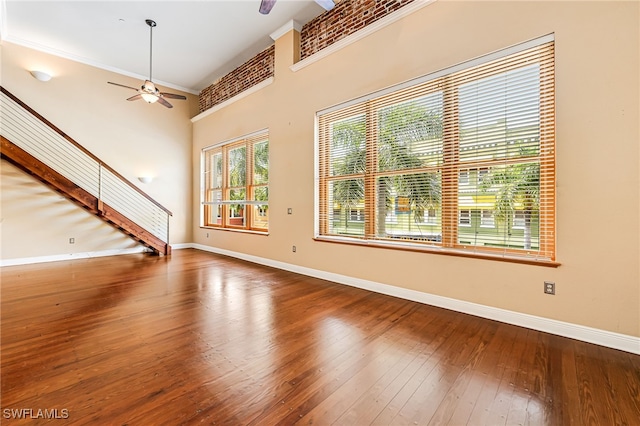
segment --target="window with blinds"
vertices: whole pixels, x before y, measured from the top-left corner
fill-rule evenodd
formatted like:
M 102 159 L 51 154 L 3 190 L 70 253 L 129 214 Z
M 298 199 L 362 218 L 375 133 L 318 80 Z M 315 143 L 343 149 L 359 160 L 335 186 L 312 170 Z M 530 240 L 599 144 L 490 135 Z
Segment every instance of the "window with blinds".
M 263 131 L 203 149 L 202 154 L 203 185 L 202 204 L 202 226 L 262 231 L 268 231 L 268 203 L 269 153 L 268 132 Z
M 317 212 L 316 237 L 320 239 L 442 251 L 449 253 L 555 262 L 555 135 L 554 40 L 550 35 L 322 111 L 317 114 Z

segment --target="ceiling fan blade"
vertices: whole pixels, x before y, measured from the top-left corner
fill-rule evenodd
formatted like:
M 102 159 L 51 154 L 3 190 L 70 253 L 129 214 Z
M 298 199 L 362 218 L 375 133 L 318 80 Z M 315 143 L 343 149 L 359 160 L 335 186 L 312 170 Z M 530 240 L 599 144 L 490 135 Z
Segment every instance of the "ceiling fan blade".
M 335 3 L 334 0 L 315 0 L 315 2 L 326 10 L 328 11 L 333 9 L 335 7 Z
M 150 103 L 158 102 L 165 107 L 169 108 L 173 108 L 172 104 L 167 101 L 164 97 L 174 99 L 187 100 L 186 96 L 170 93 L 161 93 L 152 81 L 152 66 L 153 28 L 157 25 L 156 22 L 150 19 L 146 19 L 145 22 L 150 28 L 150 34 L 149 77 L 144 83 L 140 89 L 112 82 L 107 82 L 110 84 L 130 89 L 135 91 L 138 93 L 128 98 L 127 101 L 133 101 L 142 99 Z M 263 3 L 269 3 L 267 12 L 272 8 L 276 0 L 263 0 Z
M 186 96 L 181 95 L 177 94 L 170 93 L 164 92 L 159 93 L 164 97 L 172 99 L 176 99 L 185 100 L 187 99 Z
M 138 89 L 128 86 L 117 83 L 112 82 L 108 82 L 106 83 L 110 84 L 126 88 L 131 89 L 137 91 Z
M 260 13 L 265 15 L 269 13 L 273 7 L 276 1 L 277 0 L 261 0 L 261 2 L 259 10 Z
M 168 108 L 173 108 L 173 106 L 167 101 L 162 97 L 159 97 L 157 101 L 159 103 Z

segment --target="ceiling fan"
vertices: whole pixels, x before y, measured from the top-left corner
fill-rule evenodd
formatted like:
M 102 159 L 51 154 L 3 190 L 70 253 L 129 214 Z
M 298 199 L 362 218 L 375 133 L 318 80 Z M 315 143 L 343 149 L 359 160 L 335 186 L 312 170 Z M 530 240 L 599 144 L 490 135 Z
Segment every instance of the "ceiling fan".
M 261 0 L 261 4 L 259 10 L 260 13 L 265 15 L 269 13 L 275 4 L 277 0 Z M 335 6 L 334 0 L 315 0 L 316 4 L 317 3 L 327 11 L 333 9 Z
M 149 103 L 153 103 L 157 102 L 168 108 L 174 107 L 164 98 L 185 100 L 187 98 L 182 95 L 164 92 L 160 92 L 153 82 L 152 79 L 152 36 L 153 28 L 157 26 L 156 22 L 150 19 L 146 19 L 145 22 L 150 28 L 150 64 L 149 77 L 139 89 L 113 82 L 107 82 L 110 84 L 134 90 L 138 92 L 137 94 L 127 99 L 129 101 L 134 101 L 140 99 L 142 99 Z

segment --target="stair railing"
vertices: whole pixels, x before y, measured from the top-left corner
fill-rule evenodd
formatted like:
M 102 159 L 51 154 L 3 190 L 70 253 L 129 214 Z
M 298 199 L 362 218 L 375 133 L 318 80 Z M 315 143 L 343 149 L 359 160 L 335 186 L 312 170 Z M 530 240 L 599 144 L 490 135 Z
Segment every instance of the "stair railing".
M 0 132 L 2 136 L 67 178 L 102 202 L 107 204 L 167 244 L 169 243 L 169 219 L 172 213 L 106 164 L 39 114 L 21 101 L 4 88 L 0 86 Z

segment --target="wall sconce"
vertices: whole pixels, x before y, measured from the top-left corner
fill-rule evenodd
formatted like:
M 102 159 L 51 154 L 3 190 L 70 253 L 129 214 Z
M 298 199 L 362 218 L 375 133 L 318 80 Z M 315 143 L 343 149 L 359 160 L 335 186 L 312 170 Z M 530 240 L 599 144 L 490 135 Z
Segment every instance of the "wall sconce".
M 143 183 L 146 184 L 151 183 L 153 179 L 152 177 L 148 176 L 141 176 L 143 177 L 138 177 L 138 180 Z
M 31 70 L 30 73 L 34 78 L 40 81 L 44 82 L 49 81 L 52 77 L 51 75 L 45 72 L 36 70 Z

